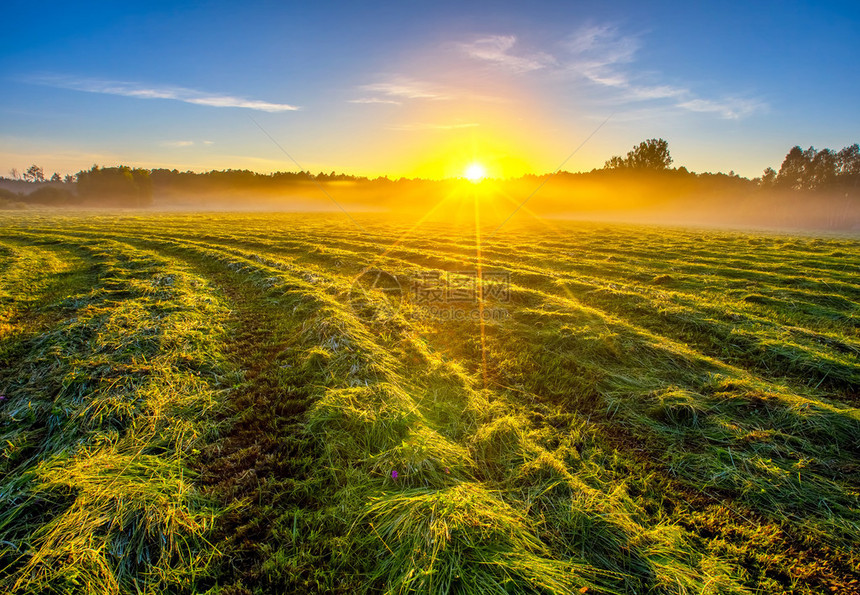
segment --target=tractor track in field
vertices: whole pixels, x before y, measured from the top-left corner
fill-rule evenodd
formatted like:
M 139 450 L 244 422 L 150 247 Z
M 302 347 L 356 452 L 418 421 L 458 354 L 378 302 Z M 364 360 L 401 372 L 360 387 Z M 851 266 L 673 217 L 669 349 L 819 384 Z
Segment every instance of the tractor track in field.
M 218 288 L 229 301 L 232 309 L 232 338 L 226 350 L 231 360 L 244 373 L 243 382 L 230 393 L 229 403 L 221 419 L 224 429 L 220 437 L 202 452 L 197 464 L 202 489 L 229 511 L 217 524 L 212 536 L 212 544 L 226 552 L 214 582 L 249 586 L 265 582 L 261 567 L 265 557 L 260 551 L 272 544 L 272 521 L 286 510 L 297 508 L 312 509 L 316 507 L 312 494 L 299 496 L 284 487 L 308 479 L 313 460 L 320 455 L 302 435 L 306 412 L 312 404 L 306 390 L 296 386 L 283 386 L 279 378 L 280 367 L 294 364 L 286 359 L 283 344 L 286 340 L 281 323 L 285 313 L 274 306 L 263 290 L 255 286 L 240 273 L 231 271 L 222 263 L 208 261 L 203 257 L 193 257 L 180 247 L 147 244 L 163 253 L 182 260 Z
M 147 249 L 178 260 L 203 277 L 227 299 L 232 312 L 230 317 L 231 337 L 224 351 L 243 378 L 230 392 L 227 403 L 217 417 L 221 430 L 217 439 L 204 448 L 193 464 L 202 493 L 215 501 L 227 511 L 217 522 L 209 539 L 221 553 L 217 570 L 207 584 L 222 586 L 235 594 L 250 593 L 244 589 L 270 588 L 264 565 L 272 552 L 283 540 L 272 534 L 275 521 L 287 514 L 313 515 L 322 512 L 313 490 L 302 484 L 313 484 L 322 454 L 315 443 L 307 438 L 305 428 L 306 414 L 315 401 L 309 387 L 293 382 L 285 382 L 283 370 L 296 366 L 292 355 L 284 346 L 293 336 L 295 324 L 290 322 L 290 314 L 241 271 L 199 252 L 201 246 L 190 242 L 154 240 L 129 237 L 119 240 L 134 247 Z M 311 576 L 297 576 L 293 582 L 308 591 L 331 592 L 330 588 L 315 587 Z

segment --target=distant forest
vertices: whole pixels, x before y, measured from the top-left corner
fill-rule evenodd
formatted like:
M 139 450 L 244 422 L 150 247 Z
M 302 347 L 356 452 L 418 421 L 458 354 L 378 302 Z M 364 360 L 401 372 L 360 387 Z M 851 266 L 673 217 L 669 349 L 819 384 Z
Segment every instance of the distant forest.
M 760 177 L 749 179 L 726 173 L 692 173 L 684 167 L 673 167 L 667 140 L 651 138 L 633 147 L 625 156 L 613 156 L 602 168 L 580 173 L 562 172 L 483 182 L 490 192 L 494 188 L 508 197 L 523 199 L 541 189 L 529 205 L 545 215 L 607 214 L 634 213 L 657 216 L 698 214 L 701 220 L 720 222 L 733 212 L 737 219 L 754 223 L 846 229 L 860 229 L 860 147 L 857 143 L 839 150 L 792 147 L 777 170 L 768 166 Z M 0 178 L 0 209 L 63 207 L 188 208 L 228 209 L 267 208 L 287 210 L 300 203 L 302 210 L 330 207 L 332 199 L 352 207 L 391 210 L 426 210 L 463 180 L 441 180 L 370 178 L 335 173 L 285 172 L 262 174 L 246 170 L 229 170 L 200 173 L 176 170 L 94 166 L 72 176 L 46 175 L 42 168 L 34 164 L 22 172 L 12 169 L 10 177 Z

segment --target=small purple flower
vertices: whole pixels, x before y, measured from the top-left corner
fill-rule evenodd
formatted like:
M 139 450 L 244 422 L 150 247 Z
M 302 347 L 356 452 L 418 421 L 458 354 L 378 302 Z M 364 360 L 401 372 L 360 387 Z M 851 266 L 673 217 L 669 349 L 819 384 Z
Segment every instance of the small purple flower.
M 398 477 L 398 473 L 396 470 L 392 470 L 391 475 L 392 479 L 396 480 Z
M 5 395 L 1 394 L 0 395 L 0 402 L 5 401 L 7 397 Z

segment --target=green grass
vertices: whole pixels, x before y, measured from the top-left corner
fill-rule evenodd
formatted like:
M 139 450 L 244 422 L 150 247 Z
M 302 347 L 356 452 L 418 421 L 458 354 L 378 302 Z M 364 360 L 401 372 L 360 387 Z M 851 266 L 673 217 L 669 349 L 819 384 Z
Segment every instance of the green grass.
M 19 238 L 21 281 L 11 288 L 27 291 L 12 303 L 18 332 L 4 340 L 0 385 L 4 393 L 0 497 L 0 523 L 4 536 L 1 555 L 6 589 L 24 592 L 127 592 L 190 584 L 213 555 L 203 536 L 213 522 L 215 510 L 198 496 L 187 460 L 198 444 L 213 436 L 214 424 L 204 416 L 217 402 L 216 389 L 227 369 L 219 350 L 225 312 L 201 279 L 150 252 L 134 251 L 111 241 L 81 243 L 71 250 L 61 242 L 43 236 L 37 240 Z M 61 289 L 40 279 L 46 269 L 32 266 L 33 259 L 66 251 L 66 260 L 50 269 L 54 279 L 67 273 Z
M 851 593 L 860 589 L 860 409 L 860 241 L 845 238 L 577 224 L 515 229 L 490 237 L 487 227 L 478 253 L 473 228 L 362 217 L 363 233 L 343 217 L 287 215 L 14 216 L 0 218 L 0 449 L 0 587 L 13 592 L 206 592 L 212 595 L 295 592 L 486 593 Z M 474 300 L 446 303 L 448 317 L 430 315 L 420 297 L 450 278 L 467 287 L 477 269 L 506 275 L 501 293 L 486 285 L 481 306 Z M 399 311 L 381 290 L 356 293 L 353 281 L 370 267 L 395 275 L 405 292 Z M 479 308 L 504 314 L 479 322 L 473 315 Z

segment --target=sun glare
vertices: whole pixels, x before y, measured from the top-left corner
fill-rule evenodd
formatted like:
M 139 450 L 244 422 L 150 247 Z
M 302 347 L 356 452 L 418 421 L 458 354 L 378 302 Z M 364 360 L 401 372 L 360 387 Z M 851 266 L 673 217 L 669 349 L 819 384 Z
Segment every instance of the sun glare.
M 470 181 L 474 183 L 481 181 L 485 177 L 486 173 L 485 168 L 481 164 L 477 163 L 471 163 L 466 169 L 464 173 L 464 177 Z

